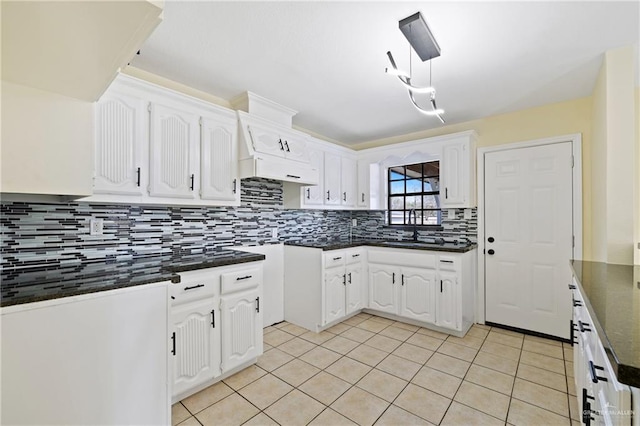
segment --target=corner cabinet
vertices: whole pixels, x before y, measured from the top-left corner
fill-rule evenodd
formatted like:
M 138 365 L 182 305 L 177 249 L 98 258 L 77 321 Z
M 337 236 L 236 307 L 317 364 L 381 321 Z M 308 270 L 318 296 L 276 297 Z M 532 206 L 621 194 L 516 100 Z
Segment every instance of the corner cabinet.
M 82 200 L 104 202 L 203 205 L 239 205 L 237 157 L 237 121 L 235 112 L 125 75 L 120 75 L 97 103 L 96 112 L 94 195 Z
M 475 135 L 461 140 L 451 140 L 444 142 L 441 153 L 440 166 L 440 196 L 442 208 L 464 208 L 476 206 L 476 148 Z
M 285 320 L 316 332 L 328 327 L 362 310 L 366 305 L 367 296 L 366 251 L 363 247 L 349 249 L 324 251 L 318 248 L 285 245 L 285 287 L 284 291 L 285 307 Z
M 260 300 L 262 296 L 262 262 L 251 262 L 245 264 L 204 269 L 179 273 L 182 282 L 170 286 L 171 305 L 170 312 L 172 327 L 169 338 L 170 346 L 169 356 L 172 375 L 172 396 L 174 403 L 252 364 L 262 354 L 263 348 L 262 314 L 260 310 Z

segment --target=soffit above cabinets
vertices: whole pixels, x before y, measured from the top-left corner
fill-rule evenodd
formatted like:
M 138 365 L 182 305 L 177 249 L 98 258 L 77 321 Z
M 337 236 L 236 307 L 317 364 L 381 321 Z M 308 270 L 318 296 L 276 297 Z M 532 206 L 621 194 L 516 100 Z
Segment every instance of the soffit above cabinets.
M 142 43 L 162 20 L 163 1 L 134 0 L 130 1 L 3 1 L 1 5 L 2 23 L 2 78 L 15 83 L 91 102 L 96 101 L 114 79 L 119 69 L 127 64 L 139 49 Z

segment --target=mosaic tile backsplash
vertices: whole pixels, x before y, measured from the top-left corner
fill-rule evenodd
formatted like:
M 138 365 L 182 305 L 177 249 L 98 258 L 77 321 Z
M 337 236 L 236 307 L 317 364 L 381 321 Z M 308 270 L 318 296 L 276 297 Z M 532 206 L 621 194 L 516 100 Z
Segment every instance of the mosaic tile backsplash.
M 257 245 L 309 239 L 381 238 L 409 238 L 412 231 L 385 227 L 384 211 L 370 211 L 290 210 L 283 208 L 283 187 L 281 182 L 258 178 L 241 180 L 241 207 L 193 207 L 138 205 L 109 205 L 78 202 L 64 204 L 5 202 L 0 203 L 1 247 L 0 267 L 4 268 L 37 266 L 121 259 L 152 255 L 166 255 L 181 256 L 204 253 L 223 247 L 241 245 Z M 443 231 L 430 232 L 420 231 L 420 238 L 439 236 L 452 241 L 464 235 L 475 242 L 477 230 L 475 208 L 471 220 L 463 220 L 463 210 L 456 210 L 456 218 L 443 220 Z M 102 218 L 104 222 L 104 235 L 89 236 L 89 222 L 91 218 Z M 278 229 L 278 238 L 272 238 L 273 228 Z M 352 218 L 357 219 L 358 226 L 352 227 Z

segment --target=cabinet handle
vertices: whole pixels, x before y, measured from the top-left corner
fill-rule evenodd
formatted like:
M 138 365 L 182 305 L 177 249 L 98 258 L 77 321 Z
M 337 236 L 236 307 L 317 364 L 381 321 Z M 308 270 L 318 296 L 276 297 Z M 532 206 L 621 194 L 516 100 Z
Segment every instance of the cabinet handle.
M 584 323 L 580 321 L 578 321 L 578 326 L 580 330 L 580 331 L 584 333 L 585 331 L 589 332 L 593 331 L 588 327 L 589 325 L 588 323 Z
M 445 188 L 445 199 L 448 199 L 448 188 Z
M 353 258 L 358 257 L 361 255 L 359 254 L 353 254 L 352 256 Z
M 140 187 L 141 181 L 141 169 L 139 166 L 137 169 L 137 186 Z
M 186 291 L 194 289 L 199 288 L 206 286 L 204 284 L 201 284 L 193 286 L 188 286 L 183 289 Z
M 576 326 L 572 319 L 571 321 L 570 319 L 570 338 L 571 344 L 572 346 L 578 344 L 578 342 L 575 337 Z
M 290 152 L 289 145 L 288 146 L 288 141 L 285 140 L 285 142 L 286 152 Z
M 333 260 L 336 261 L 342 259 L 342 257 L 334 257 Z
M 212 310 L 211 312 L 212 318 L 212 323 L 211 321 L 212 328 L 215 328 L 215 310 Z
M 343 285 L 347 286 L 346 285 L 346 274 L 343 274 Z
M 442 294 L 443 290 L 443 282 L 444 281 L 440 280 L 440 291 Z
M 194 174 L 191 174 L 190 181 L 190 190 L 193 191 L 194 189 Z
M 260 311 L 260 299 L 258 296 L 256 299 L 256 312 L 259 313 Z
M 352 278 L 351 271 L 348 275 L 349 277 L 349 281 L 348 281 L 350 285 L 352 282 Z
M 595 400 L 594 397 L 588 395 L 586 388 L 582 388 L 582 405 L 583 409 L 582 416 L 582 420 L 585 425 L 588 426 L 590 425 L 592 420 L 596 420 L 590 415 L 594 412 L 591 409 L 591 405 L 589 400 Z
M 330 200 L 330 190 L 327 190 L 327 200 Z
M 233 182 L 233 188 L 232 192 L 235 194 L 237 191 L 237 179 L 234 179 Z
M 441 263 L 453 263 L 453 261 L 451 260 L 440 260 Z
M 283 144 L 282 139 L 279 139 L 280 148 L 283 152 L 284 151 L 284 147 Z
M 252 275 L 246 275 L 248 276 L 238 277 L 237 276 L 236 281 L 238 281 L 252 278 Z
M 395 272 L 393 273 L 392 274 L 392 284 L 395 284 L 395 274 L 396 276 Z
M 404 274 L 402 274 L 401 277 L 401 285 L 404 286 L 404 280 L 405 282 L 404 278 Z
M 302 177 L 294 175 L 289 174 L 285 175 L 290 178 L 299 179 Z
M 365 195 L 366 194 L 362 193 L 362 200 L 363 204 L 365 200 Z
M 607 381 L 609 380 L 605 377 L 602 377 L 598 376 L 596 370 L 601 370 L 602 372 L 604 368 L 600 366 L 596 366 L 593 362 L 594 361 L 589 361 L 589 368 L 592 382 L 596 384 L 600 381 L 608 382 Z
M 568 286 L 570 290 L 575 290 L 576 288 L 576 286 L 572 284 L 569 284 Z
M 345 191 L 343 194 L 343 201 L 345 201 L 346 203 L 347 194 Z
M 575 300 L 573 302 L 573 306 L 575 307 L 579 307 L 583 306 L 581 301 Z
M 308 188 L 306 189 L 307 195 L 307 197 L 305 198 L 310 199 L 310 188 Z
M 171 352 L 175 357 L 176 353 L 176 336 L 174 331 L 172 334 L 171 340 L 172 338 L 172 350 Z

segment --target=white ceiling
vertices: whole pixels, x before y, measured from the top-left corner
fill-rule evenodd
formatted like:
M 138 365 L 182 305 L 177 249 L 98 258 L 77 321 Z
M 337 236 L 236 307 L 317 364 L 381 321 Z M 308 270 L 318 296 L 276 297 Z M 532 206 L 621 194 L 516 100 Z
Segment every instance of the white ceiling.
M 229 100 L 248 90 L 298 111 L 293 124 L 346 144 L 352 144 L 439 127 L 437 118 L 421 115 L 411 104 L 406 91 L 397 79 L 383 72 L 388 65 L 386 51 L 391 50 L 400 68 L 409 69 L 409 45 L 398 27 L 398 21 L 418 11 L 422 12 L 443 51 L 441 57 L 431 60 L 438 105 L 445 110 L 445 120 L 450 124 L 590 95 L 605 51 L 615 47 L 638 44 L 640 2 L 366 2 L 198 2 L 166 1 L 164 20 L 144 45 L 131 65 Z M 421 63 L 414 53 L 413 83 L 427 85 L 429 62 Z

